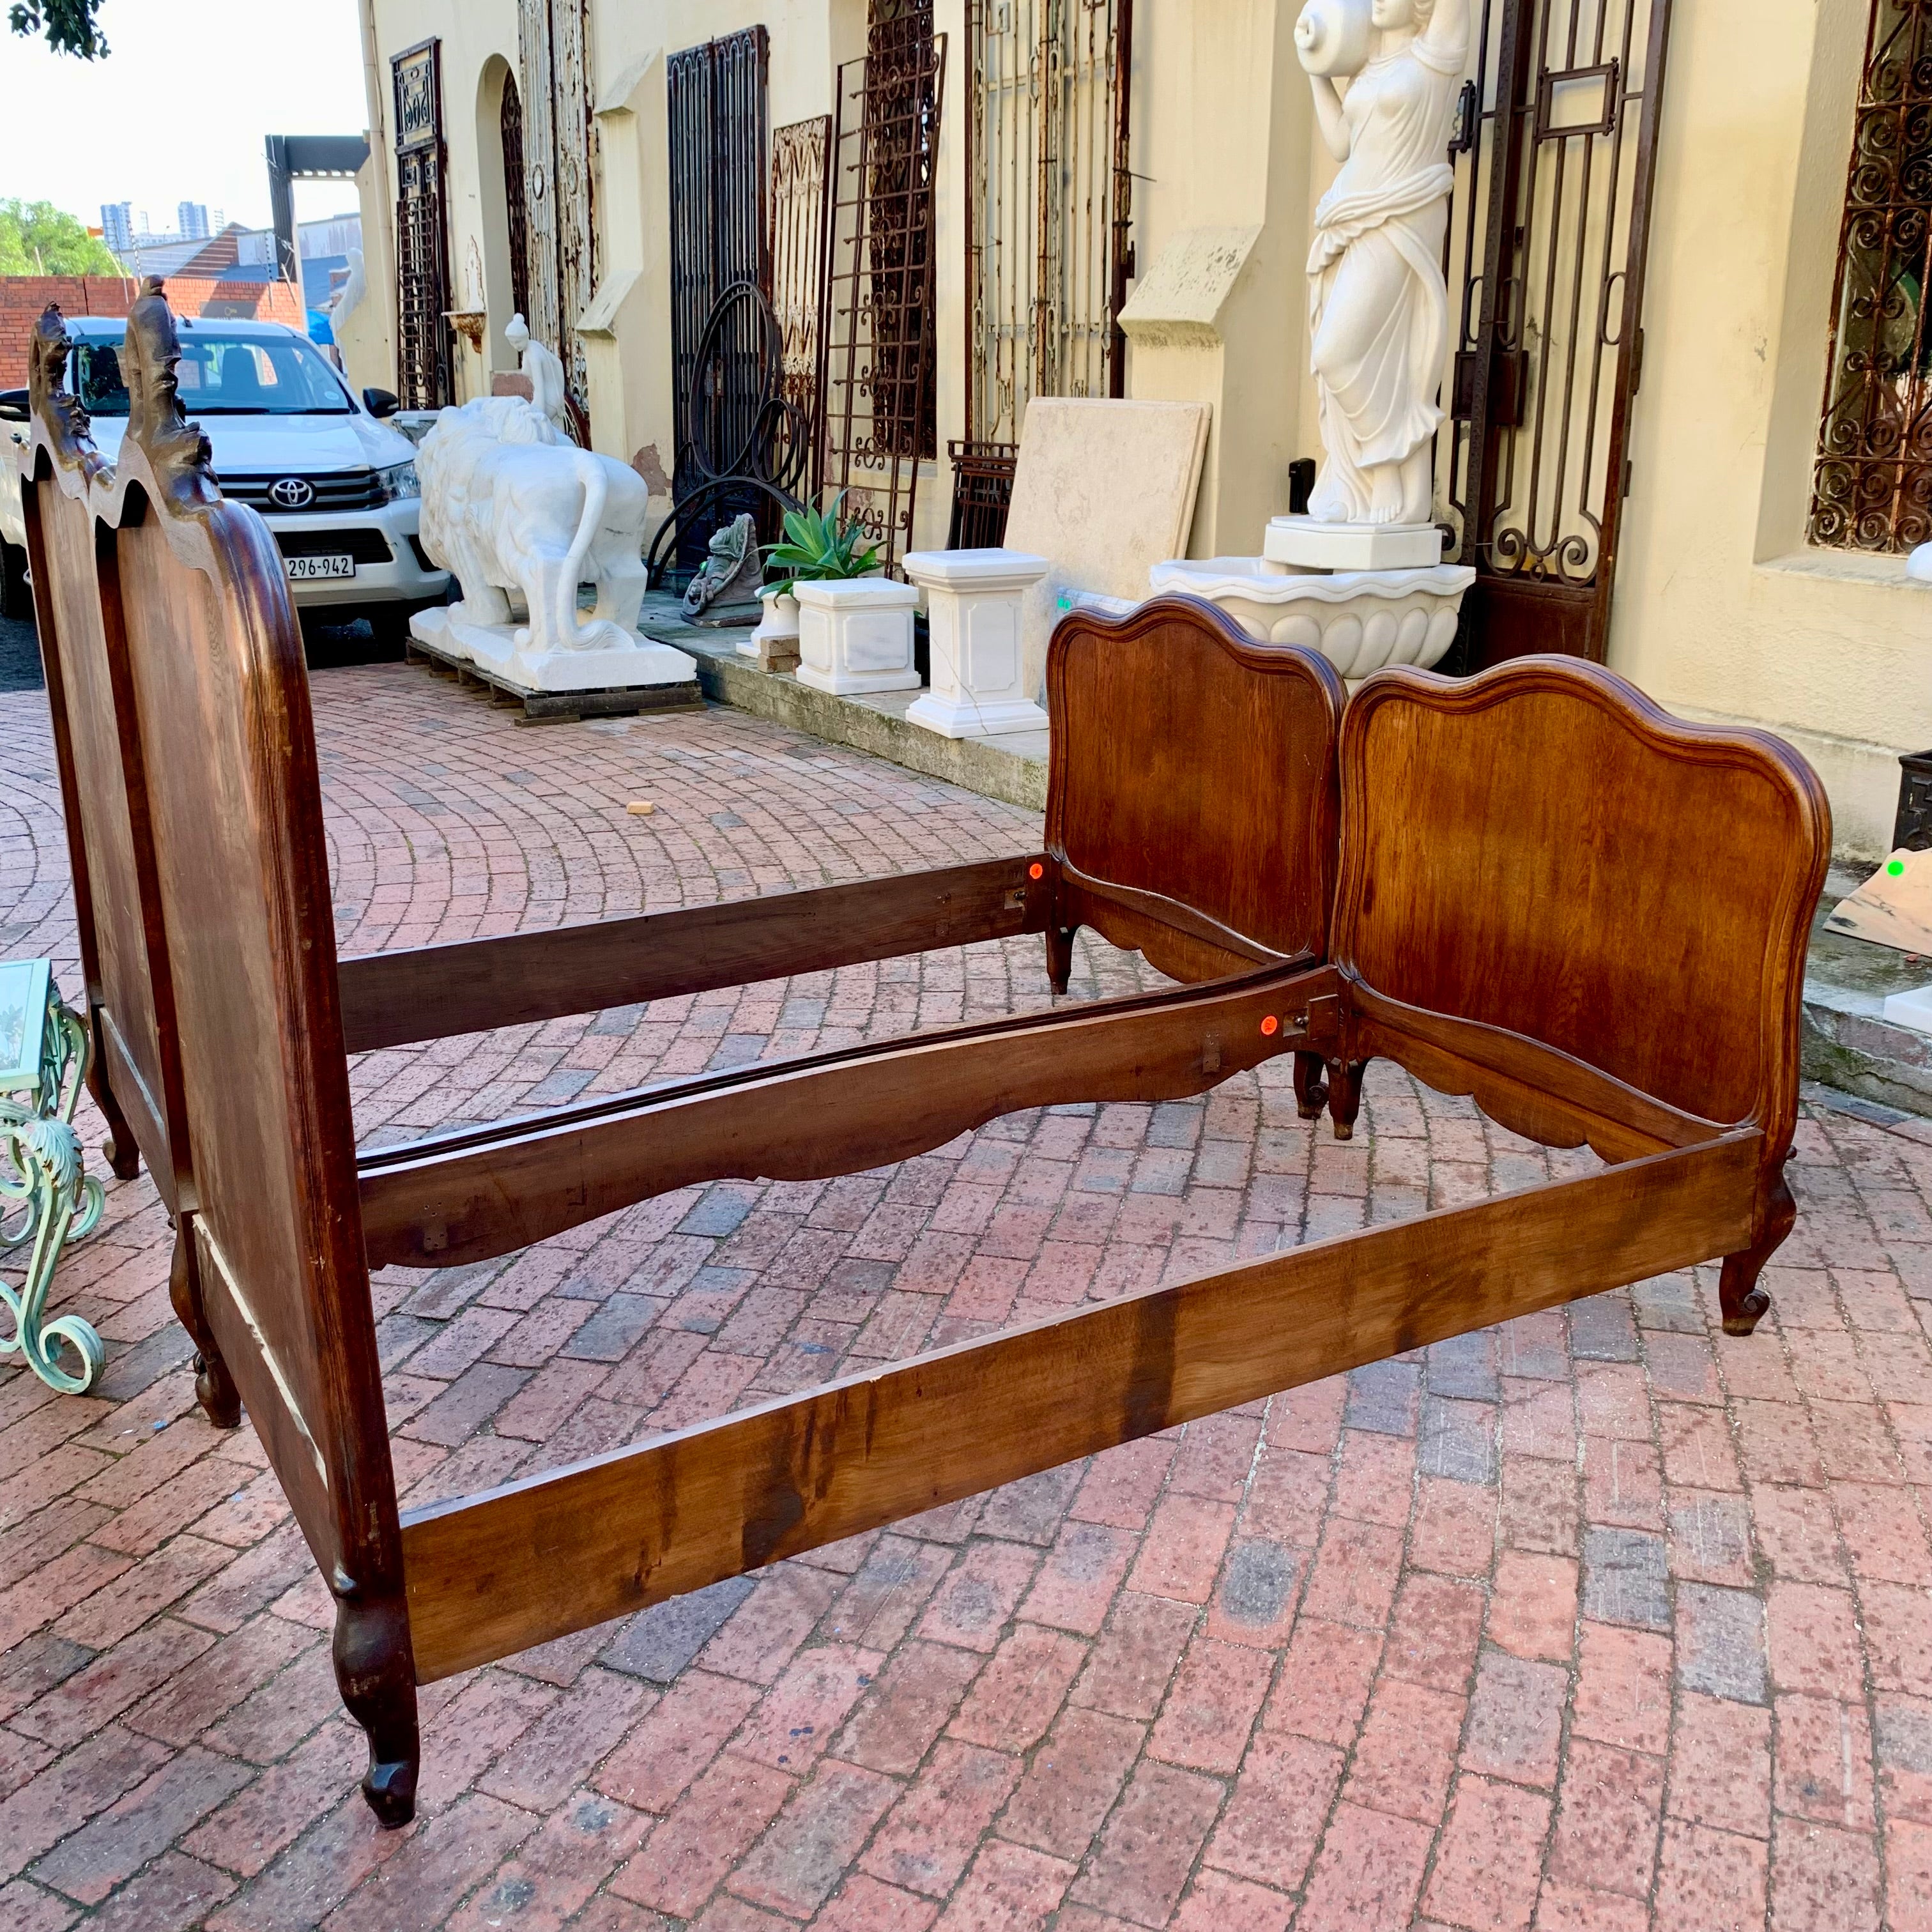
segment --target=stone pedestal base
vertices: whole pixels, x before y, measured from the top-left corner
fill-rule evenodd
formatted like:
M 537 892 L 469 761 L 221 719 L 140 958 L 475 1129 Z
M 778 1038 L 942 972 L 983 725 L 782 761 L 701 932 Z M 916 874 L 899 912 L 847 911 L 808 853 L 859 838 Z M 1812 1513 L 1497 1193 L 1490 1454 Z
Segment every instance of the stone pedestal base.
M 516 644 L 518 626 L 471 624 L 454 617 L 448 608 L 439 607 L 415 614 L 410 622 L 414 638 L 442 657 L 471 664 L 506 686 L 534 694 L 556 694 L 696 683 L 696 660 L 674 646 L 646 640 L 631 633 L 629 641 L 602 648 L 564 649 L 533 654 Z M 602 628 L 618 636 L 616 626 Z
M 1381 525 L 1324 523 L 1304 514 L 1273 518 L 1264 535 L 1263 560 L 1293 568 L 1356 572 L 1382 572 L 1440 566 L 1444 536 L 1436 525 Z
M 1022 611 L 1026 593 L 1047 574 L 1048 560 L 1029 553 L 1001 548 L 908 554 L 903 562 L 908 578 L 926 593 L 929 623 L 931 690 L 908 708 L 908 720 L 950 738 L 989 737 L 1047 728 L 1048 716 L 1024 688 Z
M 914 663 L 914 617 L 918 594 L 911 585 L 877 577 L 839 581 L 800 583 L 796 592 L 800 606 L 799 682 L 832 694 L 854 695 L 919 688 L 922 681 Z

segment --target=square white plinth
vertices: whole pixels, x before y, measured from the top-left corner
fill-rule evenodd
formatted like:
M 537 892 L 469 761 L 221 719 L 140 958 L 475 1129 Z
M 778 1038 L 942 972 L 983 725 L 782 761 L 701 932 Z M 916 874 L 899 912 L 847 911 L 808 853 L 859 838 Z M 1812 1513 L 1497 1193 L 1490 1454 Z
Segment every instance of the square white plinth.
M 1264 535 L 1264 556 L 1270 562 L 1301 568 L 1342 571 L 1382 570 L 1434 566 L 1442 562 L 1444 533 L 1435 525 L 1381 525 L 1324 523 L 1304 514 L 1273 518 Z
M 914 618 L 919 595 L 912 585 L 884 578 L 870 578 L 835 582 L 800 582 L 795 590 L 800 608 L 797 680 L 808 686 L 837 695 L 917 688 L 921 681 L 914 662 Z
M 908 720 L 950 738 L 988 737 L 1046 729 L 1048 716 L 1025 689 L 1022 606 L 1027 593 L 1049 570 L 1046 558 L 1018 550 L 989 549 L 910 553 L 903 561 L 907 576 L 926 593 L 929 622 L 931 689 L 908 708 Z

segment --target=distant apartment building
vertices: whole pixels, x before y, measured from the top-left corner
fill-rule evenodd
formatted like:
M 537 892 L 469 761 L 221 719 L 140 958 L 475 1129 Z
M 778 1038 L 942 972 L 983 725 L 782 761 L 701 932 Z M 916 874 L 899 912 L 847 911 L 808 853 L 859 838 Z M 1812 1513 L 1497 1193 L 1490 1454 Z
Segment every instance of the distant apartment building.
M 100 209 L 103 237 L 106 246 L 118 255 L 128 254 L 134 244 L 131 202 L 123 201 L 117 203 L 103 205 Z
M 206 239 L 211 234 L 207 206 L 184 200 L 177 205 L 177 230 L 181 239 Z

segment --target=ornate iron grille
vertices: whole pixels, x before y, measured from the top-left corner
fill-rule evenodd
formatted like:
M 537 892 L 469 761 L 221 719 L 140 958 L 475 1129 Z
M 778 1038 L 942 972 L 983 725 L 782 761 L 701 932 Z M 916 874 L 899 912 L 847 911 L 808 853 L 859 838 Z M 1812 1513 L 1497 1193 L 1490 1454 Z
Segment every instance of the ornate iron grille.
M 397 375 L 399 399 L 408 408 L 440 408 L 453 401 L 451 330 L 445 316 L 449 308 L 447 229 L 445 212 L 445 158 L 441 113 L 439 41 L 431 39 L 394 56 L 392 64 L 398 152 L 398 194 L 397 208 L 398 285 Z
M 592 111 L 588 0 L 519 0 L 519 31 L 526 230 L 527 322 L 533 336 L 554 349 L 564 365 L 568 392 L 582 440 L 586 440 L 587 372 L 576 325 L 596 286 L 596 268 L 592 185 L 596 172 L 596 128 Z
M 954 488 L 947 544 L 949 549 L 998 548 L 1003 544 L 1018 451 L 1017 443 L 953 440 L 949 442 L 949 455 L 954 471 Z
M 897 16 L 874 25 L 880 53 L 842 64 L 838 72 L 828 202 L 825 304 L 820 326 L 820 394 L 824 412 L 820 484 L 845 492 L 848 507 L 891 566 L 910 545 L 920 458 L 936 454 L 933 231 L 934 164 L 938 145 L 946 40 Z
M 824 210 L 831 116 L 824 115 L 776 129 L 772 138 L 770 197 L 772 303 L 782 339 L 782 394 L 807 428 L 815 423 L 820 317 L 823 300 Z
M 872 286 L 874 431 L 903 454 L 928 458 L 936 454 L 936 376 L 930 295 L 932 244 L 932 198 L 938 155 L 938 100 L 925 89 L 933 47 L 932 0 L 872 0 L 868 25 L 868 78 L 862 111 L 870 206 L 867 250 Z M 904 299 L 907 290 L 927 287 L 928 300 L 915 309 Z
M 1622 502 L 1630 487 L 1628 422 L 1641 369 L 1642 287 L 1670 0 L 1483 0 L 1474 77 L 1466 85 L 1450 154 L 1457 176 L 1446 248 L 1450 286 L 1462 292 L 1452 380 L 1437 452 L 1438 508 L 1453 531 L 1449 558 L 1474 566 L 1479 580 L 1464 604 L 1465 662 L 1472 665 L 1538 650 L 1603 657 Z
M 500 116 L 512 308 L 527 320 L 530 298 L 528 224 L 526 211 L 526 178 L 521 100 L 514 76 L 505 75 Z
M 968 126 L 968 421 L 973 440 L 1017 441 L 1030 396 L 1118 396 L 1124 392 L 1124 343 L 1118 320 L 1132 266 L 1127 240 L 1131 199 L 1127 160 L 1132 0 L 968 0 L 972 102 Z
M 680 506 L 708 480 L 695 446 L 701 422 L 723 425 L 717 446 L 741 445 L 764 400 L 766 345 L 761 320 L 750 304 L 729 304 L 718 334 L 707 344 L 709 326 L 725 292 L 742 283 L 762 292 L 770 288 L 766 197 L 767 34 L 761 26 L 674 54 L 668 63 L 674 436 L 674 496 Z M 680 519 L 679 562 L 687 566 L 701 560 L 711 531 L 694 518 Z
M 1932 6 L 1925 0 L 1874 0 L 1841 230 L 1828 367 L 1809 526 L 1810 541 L 1821 546 L 1903 551 L 1932 539 L 1932 342 L 1927 339 L 1924 284 L 1932 268 Z

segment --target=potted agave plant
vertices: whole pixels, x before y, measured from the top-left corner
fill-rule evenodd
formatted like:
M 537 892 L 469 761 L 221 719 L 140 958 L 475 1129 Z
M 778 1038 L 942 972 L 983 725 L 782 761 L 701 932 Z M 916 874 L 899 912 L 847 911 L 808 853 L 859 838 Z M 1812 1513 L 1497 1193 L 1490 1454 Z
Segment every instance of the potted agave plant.
M 916 590 L 880 575 L 877 545 L 865 545 L 860 523 L 841 517 L 842 492 L 823 511 L 806 505 L 785 516 L 782 542 L 766 548 L 767 563 L 788 574 L 762 593 L 774 632 L 789 619 L 796 625 L 799 681 L 827 692 L 844 694 L 917 688 L 922 681 L 914 665 L 914 617 L 917 602 Z

